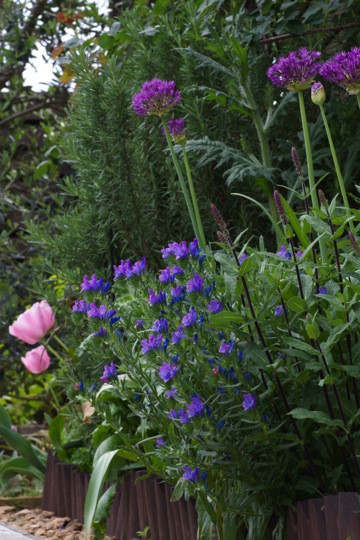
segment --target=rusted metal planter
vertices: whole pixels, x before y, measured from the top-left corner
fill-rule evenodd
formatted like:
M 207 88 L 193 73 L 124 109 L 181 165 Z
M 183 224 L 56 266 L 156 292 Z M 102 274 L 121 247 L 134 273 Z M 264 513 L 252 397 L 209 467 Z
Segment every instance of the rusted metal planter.
M 180 500 L 172 503 L 171 498 L 173 487 L 154 476 L 136 482 L 139 477 L 144 475 L 144 471 L 134 470 L 124 476 L 122 482 L 118 484 L 115 498 L 107 524 L 107 534 L 115 536 L 120 540 L 128 540 L 135 537 L 137 531 L 143 530 L 146 526 L 150 527 L 151 536 L 153 540 L 196 540 L 197 528 L 197 515 L 193 501 Z M 71 465 L 60 462 L 53 454 L 49 453 L 48 457 L 41 509 L 54 512 L 58 517 L 66 517 L 83 522 L 84 514 L 84 506 L 90 475 L 77 470 Z

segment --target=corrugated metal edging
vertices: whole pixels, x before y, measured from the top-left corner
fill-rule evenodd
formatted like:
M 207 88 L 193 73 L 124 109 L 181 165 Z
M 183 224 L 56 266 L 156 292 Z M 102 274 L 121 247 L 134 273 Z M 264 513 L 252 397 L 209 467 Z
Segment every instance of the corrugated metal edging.
M 138 480 L 146 471 L 134 470 L 124 476 L 122 481 L 118 484 L 116 493 L 107 524 L 107 534 L 115 536 L 120 540 L 128 540 L 135 537 L 137 532 L 149 526 L 152 540 L 195 540 L 197 531 L 197 515 L 193 501 L 180 500 L 175 502 L 171 502 L 173 487 L 154 476 L 142 480 Z M 83 522 L 83 511 L 89 479 L 89 475 L 78 471 L 71 465 L 61 462 L 50 452 L 48 456 L 42 503 L 42 509 L 54 512 L 58 517 L 66 517 Z
M 359 494 L 348 492 L 322 498 L 298 502 L 296 514 L 288 510 L 287 521 L 287 540 L 345 540 L 349 538 L 352 540 L 360 540 L 360 515 Z

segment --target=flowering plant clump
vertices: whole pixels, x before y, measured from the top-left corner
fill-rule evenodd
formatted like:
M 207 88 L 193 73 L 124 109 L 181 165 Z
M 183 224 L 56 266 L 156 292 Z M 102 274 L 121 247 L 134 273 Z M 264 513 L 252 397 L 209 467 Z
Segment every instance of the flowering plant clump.
M 98 385 L 90 400 L 125 454 L 164 478 L 176 484 L 175 498 L 185 491 L 196 496 L 199 506 L 204 505 L 219 529 L 232 526 L 241 531 L 252 511 L 245 501 L 261 491 L 262 511 L 268 520 L 274 511 L 280 518 L 282 509 L 296 500 L 316 494 L 359 489 L 360 471 L 355 449 L 360 433 L 356 419 L 359 406 L 357 352 L 357 336 L 360 328 L 358 290 L 360 284 L 359 263 L 354 247 L 356 239 L 341 238 L 341 226 L 338 214 L 335 221 L 340 227 L 339 242 L 333 240 L 333 206 L 324 210 L 326 217 L 305 215 L 301 224 L 291 212 L 289 219 L 299 233 L 299 238 L 288 237 L 277 253 L 235 249 L 231 243 L 222 251 L 204 254 L 194 242 L 173 242 L 162 250 L 165 267 L 154 273 L 145 269 L 139 274 L 130 273 L 116 278 L 108 296 L 98 291 L 84 291 L 87 311 L 73 310 L 76 320 L 90 323 L 90 330 L 106 329 L 102 338 L 89 333 L 99 360 L 99 376 L 87 379 L 86 386 Z M 310 224 L 314 230 L 324 230 L 331 264 L 321 264 L 306 233 Z M 119 314 L 117 322 L 92 317 L 93 306 L 104 301 L 108 312 Z M 124 403 L 129 417 L 134 420 L 131 430 L 122 414 Z M 280 213 L 286 217 L 282 196 L 276 193 Z
M 221 540 L 242 538 L 283 540 L 285 509 L 301 499 L 344 491 L 360 491 L 360 480 L 358 411 L 360 407 L 358 334 L 360 329 L 360 276 L 357 214 L 350 209 L 323 107 L 325 93 L 321 83 L 314 82 L 320 70 L 320 53 L 303 48 L 281 59 L 267 71 L 274 85 L 298 92 L 307 161 L 309 189 L 295 148 L 291 150 L 293 163 L 301 181 L 304 210 L 301 216 L 296 215 L 277 189 L 273 198 L 281 238 L 274 252 L 235 245 L 220 211 L 212 204 L 210 210 L 218 227 L 218 251 L 211 251 L 203 234 L 184 145 L 182 150 L 191 198 L 172 145 L 176 136 L 183 136 L 183 121 L 161 121 L 188 206 L 196 237 L 193 241 L 172 242 L 161 250 L 165 268 L 150 272 L 144 258 L 134 263 L 128 260 L 115 265 L 111 288 L 95 275 L 83 279 L 81 298 L 74 302 L 73 317 L 87 329 L 73 366 L 79 396 L 95 414 L 109 440 L 103 441 L 104 461 L 120 456 L 175 484 L 174 500 L 183 494 L 195 496 L 199 515 L 199 540 L 214 536 Z M 317 191 L 303 93 L 313 83 L 312 96 L 323 117 L 344 204 L 328 203 L 323 191 Z M 180 100 L 173 83 L 156 80 L 147 82 L 132 101 L 138 115 L 164 115 Z M 105 476 L 98 452 L 93 477 Z M 97 360 L 88 366 L 86 351 Z

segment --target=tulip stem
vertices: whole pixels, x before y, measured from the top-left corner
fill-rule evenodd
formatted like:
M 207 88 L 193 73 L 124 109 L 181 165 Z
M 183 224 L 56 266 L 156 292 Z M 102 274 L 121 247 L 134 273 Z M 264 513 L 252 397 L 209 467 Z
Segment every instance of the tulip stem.
M 54 333 L 51 337 L 52 337 L 57 341 L 59 345 L 61 345 L 65 352 L 69 354 L 69 349 L 58 336 Z
M 42 343 L 44 344 L 45 348 L 49 350 L 52 354 L 54 356 L 60 361 L 63 361 L 63 358 L 50 346 L 48 342 L 44 342 L 42 339 Z

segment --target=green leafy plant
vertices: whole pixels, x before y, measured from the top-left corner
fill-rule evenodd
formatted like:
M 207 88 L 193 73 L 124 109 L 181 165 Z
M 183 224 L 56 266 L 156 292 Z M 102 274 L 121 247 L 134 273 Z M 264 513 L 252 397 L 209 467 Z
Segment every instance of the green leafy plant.
M 3 459 L 0 464 L 0 481 L 6 485 L 12 477 L 18 474 L 34 477 L 42 481 L 44 480 L 47 455 L 47 452 L 42 449 L 38 446 L 32 443 L 26 438 L 16 431 L 15 426 L 13 426 L 5 408 L 0 405 L 0 436 L 5 442 L 8 448 L 16 453 L 14 455 Z

